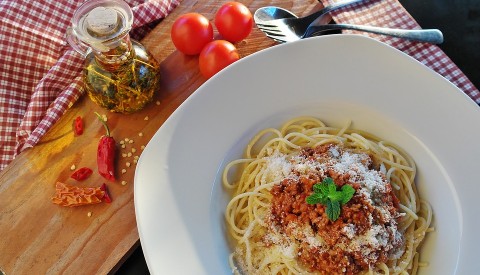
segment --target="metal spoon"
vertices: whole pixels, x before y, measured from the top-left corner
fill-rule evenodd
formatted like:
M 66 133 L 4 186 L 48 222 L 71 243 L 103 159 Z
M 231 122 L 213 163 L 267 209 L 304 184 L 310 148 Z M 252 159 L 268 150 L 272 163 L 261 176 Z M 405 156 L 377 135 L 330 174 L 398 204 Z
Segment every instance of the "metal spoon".
M 306 31 L 309 26 L 314 25 L 326 24 L 331 18 L 324 16 L 332 11 L 348 6 L 356 4 L 366 0 L 343 0 L 324 7 L 322 9 L 303 17 L 298 17 L 287 10 L 275 7 L 267 7 L 259 8 L 254 14 L 254 19 L 257 26 L 262 30 L 282 30 L 286 33 L 292 33 L 293 36 L 302 36 Z M 288 26 L 288 29 L 283 28 Z
M 279 25 L 277 19 L 286 18 L 298 18 L 295 14 L 283 8 L 270 6 L 270 7 L 261 8 L 256 11 L 254 15 L 254 19 L 257 25 L 267 36 L 281 43 L 294 41 L 309 37 L 317 34 L 321 34 L 328 30 L 350 29 L 392 36 L 417 41 L 438 44 L 443 43 L 443 36 L 441 32 L 435 29 L 431 30 L 410 30 L 383 28 L 367 26 L 347 24 L 326 24 L 326 22 L 320 23 L 322 15 L 314 21 L 307 29 L 304 34 L 299 35 L 293 31 L 294 27 L 285 24 L 284 26 Z M 270 20 L 274 20 L 275 24 L 268 25 Z

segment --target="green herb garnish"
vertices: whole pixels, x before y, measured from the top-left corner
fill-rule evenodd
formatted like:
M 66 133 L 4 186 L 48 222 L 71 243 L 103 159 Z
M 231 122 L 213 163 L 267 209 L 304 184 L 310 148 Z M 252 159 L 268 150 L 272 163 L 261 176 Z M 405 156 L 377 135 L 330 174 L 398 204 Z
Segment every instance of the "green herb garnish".
M 343 185 L 339 192 L 337 190 L 337 186 L 334 182 L 332 178 L 328 177 L 321 182 L 313 185 L 313 193 L 305 199 L 308 204 L 315 204 L 320 203 L 326 206 L 326 213 L 329 220 L 333 221 L 337 220 L 339 216 L 341 211 L 341 207 L 349 201 L 353 196 L 355 190 L 352 186 L 347 184 Z

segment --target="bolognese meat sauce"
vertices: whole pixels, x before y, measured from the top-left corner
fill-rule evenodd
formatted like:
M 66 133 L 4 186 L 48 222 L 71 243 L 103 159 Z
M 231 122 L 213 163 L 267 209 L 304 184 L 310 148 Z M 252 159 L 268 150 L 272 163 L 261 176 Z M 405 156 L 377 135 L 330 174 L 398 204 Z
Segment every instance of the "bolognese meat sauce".
M 289 243 L 296 248 L 295 252 L 300 262 L 310 270 L 326 274 L 355 274 L 366 270 L 380 263 L 384 263 L 402 254 L 401 248 L 404 240 L 397 227 L 398 220 L 402 214 L 398 212 L 398 201 L 393 192 L 390 184 L 382 173 L 374 169 L 372 158 L 364 153 L 351 151 L 334 144 L 330 144 L 312 148 L 305 148 L 297 155 L 288 159 L 291 174 L 271 189 L 272 199 L 271 213 L 267 218 L 270 231 L 264 238 L 265 245 L 279 245 L 271 240 L 278 242 Z M 306 199 L 313 191 L 313 185 L 322 181 L 327 177 L 332 178 L 337 186 L 350 185 L 355 189 L 355 193 L 350 201 L 342 206 L 341 213 L 338 219 L 334 221 L 329 220 L 325 212 L 325 206 L 321 204 L 307 204 Z M 267 235 L 283 236 L 284 239 L 272 238 Z

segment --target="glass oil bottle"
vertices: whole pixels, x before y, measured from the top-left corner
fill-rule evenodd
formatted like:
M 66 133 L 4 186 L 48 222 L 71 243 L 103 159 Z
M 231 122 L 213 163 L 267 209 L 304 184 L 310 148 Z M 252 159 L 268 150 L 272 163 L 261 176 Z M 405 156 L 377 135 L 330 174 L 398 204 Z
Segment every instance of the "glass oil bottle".
M 94 0 L 85 2 L 74 14 L 71 27 L 67 32 L 67 40 L 71 46 L 85 57 L 85 62 L 83 70 L 83 78 L 85 89 L 91 100 L 110 111 L 122 113 L 131 113 L 143 109 L 153 98 L 159 83 L 159 65 L 143 45 L 136 41 L 130 39 L 129 32 L 132 26 L 133 16 L 131 9 L 123 0 Z

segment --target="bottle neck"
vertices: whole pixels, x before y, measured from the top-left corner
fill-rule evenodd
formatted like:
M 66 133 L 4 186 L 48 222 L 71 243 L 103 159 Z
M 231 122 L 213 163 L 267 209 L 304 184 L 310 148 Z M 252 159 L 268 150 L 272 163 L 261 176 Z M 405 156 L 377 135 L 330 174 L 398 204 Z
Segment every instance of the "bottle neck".
M 94 50 L 93 52 L 96 60 L 99 65 L 110 71 L 119 69 L 121 67 L 126 66 L 132 62 L 135 56 L 135 52 L 133 48 L 132 43 L 128 34 L 127 33 L 124 37 L 117 41 L 113 42 L 109 45 L 109 50 L 104 52 Z

